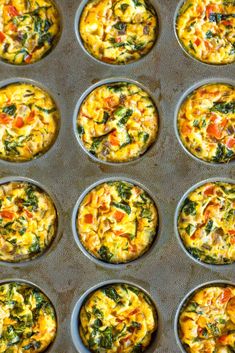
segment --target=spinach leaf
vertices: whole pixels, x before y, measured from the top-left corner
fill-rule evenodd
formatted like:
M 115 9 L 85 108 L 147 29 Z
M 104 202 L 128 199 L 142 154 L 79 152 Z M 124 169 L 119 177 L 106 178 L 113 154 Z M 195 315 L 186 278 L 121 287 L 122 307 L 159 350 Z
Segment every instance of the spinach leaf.
M 118 182 L 117 188 L 118 194 L 121 198 L 125 200 L 129 200 L 132 194 L 131 189 L 132 191 L 132 186 L 129 186 L 127 183 L 123 182 Z
M 138 136 L 145 144 L 149 139 L 149 135 L 150 137 L 149 133 L 145 132 L 140 132 L 139 131 Z
M 103 116 L 103 117 L 102 121 L 98 122 L 100 121 L 94 121 L 98 124 L 105 124 L 108 120 L 110 116 L 110 114 L 108 112 L 104 111 Z
M 215 156 L 213 157 L 213 161 L 218 163 L 223 162 L 229 161 L 234 155 L 234 152 L 232 150 L 228 150 L 224 144 L 219 143 L 217 147 Z
M 196 215 L 196 209 L 197 203 L 193 201 L 192 201 L 188 198 L 185 199 L 185 200 L 182 208 L 184 213 L 187 215 Z
M 35 350 L 40 348 L 41 344 L 41 342 L 39 341 L 34 341 L 30 343 L 27 345 L 22 347 L 23 350 L 31 350 L 31 349 Z
M 209 110 L 213 111 L 217 111 L 224 114 L 235 113 L 235 102 L 214 102 L 213 105 L 213 107 Z
M 50 114 L 56 111 L 57 110 L 56 107 L 50 108 L 52 109 L 47 109 L 39 106 L 37 105 L 34 106 L 39 110 L 48 114 Z
M 209 220 L 205 228 L 206 233 L 209 234 L 211 231 L 213 227 L 213 220 Z
M 147 218 L 148 220 L 152 220 L 152 212 L 151 210 L 147 208 L 143 208 L 141 212 L 141 217 L 143 218 Z
M 125 83 L 118 83 L 114 84 L 107 86 L 107 90 L 108 89 L 117 93 L 117 92 L 121 92 L 123 88 L 127 86 L 127 84 Z
M 213 32 L 209 30 L 206 32 L 206 38 L 209 39 L 213 38 L 214 36 Z
M 128 4 L 124 3 L 123 4 L 122 3 L 120 7 L 122 12 L 125 13 L 126 9 L 130 6 Z
M 36 254 L 40 252 L 41 251 L 40 244 L 40 238 L 38 237 L 37 236 L 34 240 L 34 241 L 30 247 L 29 246 L 29 251 L 30 253 L 34 253 Z
M 3 113 L 7 114 L 11 116 L 13 116 L 15 114 L 16 110 L 16 105 L 14 104 L 7 106 L 2 109 Z
M 132 0 L 134 4 L 136 7 L 139 6 L 143 6 L 143 4 L 138 0 Z
M 95 316 L 99 318 L 103 318 L 103 313 L 95 306 L 93 306 L 92 311 Z
M 195 228 L 194 225 L 190 224 L 188 224 L 188 225 L 185 229 L 186 232 L 190 237 Z
M 131 214 L 131 209 L 129 205 L 122 203 L 118 203 L 114 202 L 111 204 L 117 208 L 122 209 L 123 211 L 129 215 Z
M 98 317 L 96 320 L 95 318 L 94 324 L 93 322 L 92 326 L 96 331 L 99 330 L 100 326 L 101 328 L 103 324 L 102 322 Z
M 93 151 L 94 153 L 97 148 L 98 148 L 104 137 L 105 136 L 99 136 L 101 137 L 96 137 L 92 138 L 93 142 L 92 143 L 90 152 L 91 152 Z
M 209 20 L 210 22 L 214 22 L 219 23 L 219 22 L 227 19 L 231 17 L 235 18 L 235 14 L 229 14 L 215 13 L 211 13 L 209 16 Z
M 133 348 L 132 353 L 142 353 L 143 349 L 143 348 L 142 344 L 138 344 Z
M 119 31 L 124 32 L 126 31 L 127 24 L 123 22 L 118 22 L 114 25 L 112 26 Z
M 199 260 L 201 260 L 201 257 L 205 255 L 204 251 L 197 248 L 189 248 L 187 249 L 192 256 Z
M 30 185 L 31 186 L 28 186 L 25 192 L 26 192 L 26 194 L 27 198 L 24 200 L 23 205 L 27 207 L 30 207 L 30 209 L 35 210 L 37 210 L 38 206 L 38 198 L 35 194 L 36 189 L 35 187 Z
M 110 286 L 105 288 L 104 287 L 103 291 L 105 295 L 117 303 L 121 299 L 120 295 L 119 295 L 114 287 Z
M 103 245 L 104 246 L 101 246 L 98 252 L 102 259 L 103 260 L 109 262 L 113 256 L 113 255 L 110 251 L 108 247 Z
M 38 40 L 38 46 L 41 47 L 43 46 L 45 42 L 47 42 L 51 44 L 53 42 L 53 38 L 54 38 L 52 34 L 48 32 L 49 33 L 44 34 L 41 36 L 40 37 Z
M 114 113 L 115 116 L 121 117 L 121 118 L 118 123 L 119 126 L 125 125 L 130 117 L 133 113 L 133 110 L 131 109 L 129 109 L 125 107 L 119 107 Z
M 82 136 L 85 132 L 84 128 L 80 125 L 78 123 L 77 127 L 78 133 L 81 138 L 81 134 Z
M 113 344 L 113 339 L 114 339 L 112 331 L 112 329 L 111 327 L 107 327 L 102 333 L 100 341 L 100 346 L 103 348 L 107 349 L 111 349 Z

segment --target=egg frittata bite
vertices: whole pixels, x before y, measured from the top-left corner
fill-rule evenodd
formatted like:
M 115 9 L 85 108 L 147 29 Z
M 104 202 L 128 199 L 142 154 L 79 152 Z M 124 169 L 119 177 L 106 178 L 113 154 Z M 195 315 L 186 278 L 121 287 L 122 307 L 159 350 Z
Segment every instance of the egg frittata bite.
M 179 41 L 188 54 L 200 61 L 209 64 L 227 64 L 235 62 L 235 4 L 233 0 L 185 0 L 179 10 L 176 21 L 176 30 Z
M 50 148 L 54 142 L 58 134 L 60 117 L 55 103 L 47 92 L 36 86 L 28 83 L 18 82 L 0 88 L 0 158 L 12 162 L 23 162 L 31 160 L 40 156 Z
M 158 215 L 156 207 L 153 201 L 150 197 L 144 190 L 137 186 L 125 181 L 109 181 L 101 184 L 92 189 L 84 198 L 79 207 L 77 218 L 77 229 L 79 238 L 82 244 L 88 252 L 98 259 L 111 263 L 124 263 L 132 261 L 144 254 L 151 246 L 157 234 L 158 220 Z
M 0 284 L 0 300 L 1 304 L 0 311 L 0 353 L 37 353 L 45 351 L 48 346 L 54 341 L 57 329 L 57 325 L 56 314 L 53 306 L 49 299 L 38 288 L 33 286 L 28 283 L 18 282 L 9 282 L 4 284 Z
M 79 110 L 77 120 L 77 128 L 81 143 L 89 153 L 101 160 L 114 163 L 127 162 L 138 158 L 153 144 L 157 137 L 158 127 L 158 113 L 155 105 L 148 93 L 134 83 L 122 82 L 115 82 L 117 83 L 104 84 L 94 89 L 84 100 Z
M 208 182 L 197 188 L 190 193 L 185 200 L 180 210 L 178 218 L 178 232 L 185 247 L 190 254 L 195 258 L 205 263 L 221 265 L 235 263 L 235 184 L 222 182 Z
M 48 194 L 35 185 L 24 181 L 16 181 L 5 183 L 0 185 L 0 261 L 11 262 L 16 262 L 26 261 L 37 257 L 43 254 L 49 247 L 56 236 L 57 228 L 57 212 L 53 202 Z
M 177 120 L 178 130 L 181 141 L 187 150 L 196 157 L 207 162 L 220 163 L 225 163 L 235 158 L 235 87 L 231 85 L 219 83 L 213 83 L 204 85 L 196 89 L 186 97 L 179 110 Z
M 85 6 L 82 12 L 79 24 L 79 30 L 82 42 L 85 48 L 92 56 L 101 61 L 111 64 L 126 64 L 138 60 L 149 52 L 152 48 L 156 40 L 158 28 L 157 16 L 154 7 L 146 0 L 89 0 Z
M 104 352 L 111 353 L 117 352 L 128 353 L 137 353 L 144 352 L 146 348 L 150 345 L 153 333 L 157 331 L 157 314 L 155 306 L 149 297 L 140 289 L 131 285 L 125 284 L 111 284 L 97 290 L 90 295 L 83 305 L 80 311 L 79 332 L 84 344 L 91 352 L 100 353 Z
M 235 339 L 235 287 L 232 285 L 221 285 L 211 284 L 210 286 L 198 289 L 194 292 L 184 305 L 179 316 L 178 327 L 178 332 L 179 338 L 186 352 L 191 353 L 229 353 L 233 352 Z
M 0 0 L 0 58 L 9 63 L 18 65 L 21 64 L 31 64 L 41 59 L 54 47 L 58 40 L 60 35 L 60 15 L 53 1 L 54 0 L 29 0 L 25 1 L 13 0 Z

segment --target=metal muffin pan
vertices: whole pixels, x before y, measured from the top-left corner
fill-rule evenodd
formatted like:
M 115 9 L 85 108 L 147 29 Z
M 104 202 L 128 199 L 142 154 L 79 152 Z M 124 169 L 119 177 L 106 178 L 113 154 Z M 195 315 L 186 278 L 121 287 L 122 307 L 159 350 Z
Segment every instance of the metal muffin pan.
M 152 303 L 156 310 L 157 316 L 157 330 L 153 333 L 151 341 L 149 347 L 143 352 L 150 353 L 154 353 L 157 346 L 157 338 L 160 325 L 161 327 L 161 322 L 159 318 L 160 316 L 157 307 L 157 305 L 150 295 L 145 289 L 140 286 L 135 284 L 134 282 L 118 280 L 113 279 L 113 280 L 104 281 L 88 289 L 79 299 L 76 303 L 73 310 L 71 317 L 71 322 L 70 327 L 71 331 L 71 335 L 74 345 L 79 353 L 90 353 L 89 349 L 84 345 L 79 332 L 78 322 L 79 322 L 80 311 L 84 303 L 89 296 L 91 294 L 97 290 L 108 285 L 124 283 L 138 288 L 143 292 L 151 299 Z
M 140 261 L 145 259 L 148 254 L 154 250 L 155 246 L 157 246 L 158 240 L 161 234 L 161 220 L 159 208 L 157 205 L 157 201 L 154 200 L 154 196 L 152 195 L 150 190 L 147 190 L 145 186 L 134 180 L 129 178 L 121 177 L 113 177 L 111 178 L 106 178 L 95 183 L 88 187 L 80 196 L 74 208 L 72 216 L 72 230 L 75 241 L 82 253 L 95 263 L 108 269 L 115 269 L 119 270 L 128 265 L 133 264 Z M 77 217 L 80 205 L 87 194 L 92 190 L 99 185 L 111 181 L 125 181 L 137 186 L 138 186 L 142 189 L 147 192 L 147 193 L 152 199 L 157 209 L 158 217 L 158 225 L 156 234 L 154 239 L 150 247 L 143 255 L 132 261 L 126 263 L 116 264 L 109 263 L 101 260 L 97 258 L 87 251 L 80 239 L 77 227 Z
M 34 283 L 30 281 L 22 279 L 14 278 L 5 278 L 7 279 L 0 280 L 0 286 L 6 284 L 13 282 L 16 282 L 21 284 L 25 284 L 33 287 L 40 290 L 49 300 L 51 303 L 55 311 L 55 317 L 57 324 L 57 332 L 55 338 L 47 348 L 44 352 L 47 353 L 52 353 L 53 351 L 53 347 L 57 339 L 58 329 L 58 322 L 57 311 L 50 297 L 46 294 L 44 290 Z
M 235 269 L 235 263 L 229 264 L 218 265 L 214 264 L 208 264 L 197 259 L 192 255 L 188 252 L 180 236 L 178 229 L 178 220 L 180 212 L 182 208 L 182 206 L 185 200 L 191 192 L 203 185 L 207 183 L 214 182 L 222 182 L 226 183 L 235 184 L 235 180 L 227 178 L 209 178 L 209 179 L 201 181 L 189 188 L 182 197 L 179 202 L 176 209 L 174 220 L 175 235 L 176 235 L 178 242 L 185 254 L 189 256 L 189 258 L 190 258 L 198 264 L 204 266 L 209 269 L 211 269 L 215 268 L 218 270 L 223 270 L 223 269 L 228 267 L 228 266 L 234 269 Z
M 27 260 L 21 261 L 16 263 L 12 262 L 2 261 L 0 259 L 0 265 L 15 267 L 15 266 L 24 267 L 26 266 L 31 262 L 35 264 L 35 267 L 37 263 L 42 260 L 42 257 L 49 255 L 51 251 L 53 251 L 56 247 L 61 237 L 63 232 L 63 228 L 61 222 L 61 207 L 56 197 L 40 183 L 34 180 L 24 177 L 6 177 L 1 179 L 0 180 L 0 186 L 11 182 L 25 182 L 34 185 L 47 194 L 51 199 L 55 207 L 57 215 L 56 229 L 56 233 L 53 240 L 52 241 L 48 248 L 47 248 L 38 256 L 34 258 Z
M 160 122 L 161 118 L 158 109 L 156 100 L 150 90 L 142 84 L 136 81 L 132 80 L 128 78 L 120 77 L 115 77 L 111 78 L 105 79 L 98 82 L 89 87 L 80 97 L 76 105 L 73 117 L 73 125 L 74 133 L 80 146 L 84 152 L 88 154 L 90 158 L 97 162 L 115 166 L 118 165 L 122 165 L 124 166 L 128 164 L 133 163 L 138 160 L 142 159 L 152 148 L 157 142 L 160 128 L 161 124 Z M 82 104 L 89 94 L 93 92 L 96 88 L 108 84 L 117 83 L 119 82 L 124 82 L 131 83 L 136 85 L 146 92 L 152 100 L 154 104 L 157 111 L 158 117 L 158 129 L 157 136 L 155 140 L 144 153 L 136 159 L 126 162 L 118 162 L 118 163 L 106 161 L 100 159 L 95 156 L 86 149 L 79 136 L 77 126 L 77 118 Z
M 185 296 L 180 303 L 177 309 L 175 316 L 174 325 L 174 329 L 176 341 L 182 353 L 187 353 L 182 344 L 179 335 L 179 317 L 181 312 L 185 305 L 187 305 L 188 301 L 193 297 L 196 292 L 204 288 L 206 288 L 212 286 L 216 286 L 222 287 L 228 285 L 235 287 L 235 283 L 229 282 L 231 281 L 227 281 L 223 280 L 225 281 L 212 281 L 201 284 L 190 290 Z
M 55 144 L 48 152 L 38 159 L 25 163 L 7 163 L 0 160 L 0 177 L 13 176 L 27 177 L 38 181 L 58 199 L 62 209 L 60 219 L 64 229 L 63 235 L 53 251 L 36 262 L 29 262 L 24 266 L 1 266 L 1 278 L 21 278 L 38 284 L 50 297 L 57 311 L 59 327 L 56 340 L 52 348 L 52 353 L 77 353 L 71 337 L 70 330 L 71 313 L 77 301 L 85 291 L 98 283 L 108 280 L 118 279 L 124 282 L 129 281 L 144 288 L 157 304 L 161 319 L 155 353 L 181 353 L 175 341 L 173 325 L 174 314 L 179 302 L 190 289 L 201 283 L 213 280 L 226 280 L 235 281 L 234 270 L 229 266 L 222 271 L 216 268 L 208 269 L 196 263 L 183 253 L 174 234 L 174 215 L 178 201 L 187 189 L 200 180 L 216 177 L 235 178 L 235 172 L 233 163 L 222 165 L 218 168 L 213 165 L 201 163 L 182 151 L 174 132 L 174 114 L 176 105 L 184 92 L 196 82 L 200 82 L 206 79 L 228 79 L 234 75 L 234 65 L 214 66 L 203 64 L 187 56 L 178 44 L 174 34 L 174 15 L 177 4 L 176 0 L 151 0 L 157 12 L 160 25 L 160 31 L 156 44 L 149 54 L 133 64 L 112 66 L 98 62 L 86 54 L 78 43 L 74 29 L 74 19 L 79 3 L 73 0 L 58 0 L 64 22 L 61 38 L 54 50 L 46 57 L 33 65 L 25 66 L 12 66 L 0 61 L 0 71 L 1 81 L 21 77 L 32 80 L 46 87 L 58 103 L 61 115 L 61 128 Z M 74 240 L 71 228 L 72 211 L 79 196 L 91 185 L 101 179 L 117 177 L 137 180 L 147 188 L 156 200 L 160 215 L 161 233 L 156 246 L 140 261 L 128 264 L 119 271 L 105 268 L 95 263 L 82 254 Z M 79 146 L 73 128 L 73 115 L 78 99 L 93 84 L 110 77 L 125 77 L 141 83 L 147 88 L 155 99 L 160 117 L 160 127 L 157 142 L 142 158 L 125 165 L 108 165 L 91 159 Z
M 178 114 L 182 104 L 184 103 L 188 96 L 194 92 L 194 90 L 198 89 L 198 88 L 208 84 L 226 84 L 231 85 L 235 88 L 235 80 L 230 78 L 209 78 L 195 83 L 185 91 L 177 103 L 174 115 L 174 127 L 176 136 L 179 142 L 179 143 L 184 151 L 195 160 L 205 164 L 208 165 L 208 164 L 216 166 L 221 166 L 221 163 L 218 163 L 206 161 L 199 158 L 189 151 L 183 143 L 181 139 L 180 134 L 178 128 Z M 234 164 L 235 160 L 234 159 L 229 162 L 230 163 Z

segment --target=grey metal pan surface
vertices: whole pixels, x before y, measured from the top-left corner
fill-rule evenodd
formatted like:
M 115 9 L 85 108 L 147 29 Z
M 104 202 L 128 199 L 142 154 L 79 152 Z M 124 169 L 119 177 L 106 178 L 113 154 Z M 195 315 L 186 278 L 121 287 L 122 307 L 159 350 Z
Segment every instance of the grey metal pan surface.
M 49 55 L 37 63 L 27 66 L 13 66 L 0 62 L 0 81 L 19 77 L 33 80 L 47 89 L 57 101 L 61 116 L 60 132 L 54 145 L 45 155 L 36 160 L 25 163 L 5 163 L 0 160 L 0 178 L 11 176 L 19 176 L 31 178 L 41 184 L 57 198 L 61 208 L 61 222 L 64 229 L 63 236 L 50 253 L 35 263 L 30 262 L 25 266 L 0 266 L 1 278 L 20 278 L 34 282 L 47 293 L 55 306 L 58 315 L 59 329 L 56 341 L 52 348 L 52 353 L 76 353 L 70 334 L 70 320 L 72 311 L 79 298 L 86 290 L 103 281 L 117 279 L 133 282 L 145 289 L 156 302 L 161 320 L 156 353 L 181 353 L 175 341 L 173 324 L 175 311 L 180 301 L 190 289 L 202 283 L 213 280 L 235 280 L 234 271 L 229 267 L 222 271 L 216 268 L 208 269 L 196 263 L 183 253 L 174 234 L 174 216 L 178 201 L 190 187 L 200 181 L 215 177 L 235 178 L 234 163 L 217 166 L 201 163 L 185 153 L 177 140 L 174 129 L 174 114 L 177 104 L 183 93 L 197 82 L 209 79 L 230 79 L 234 74 L 234 64 L 219 66 L 205 65 L 187 56 L 177 42 L 174 32 L 174 15 L 178 0 L 152 0 L 159 18 L 159 33 L 156 45 L 143 59 L 132 64 L 117 66 L 105 65 L 96 61 L 85 53 L 77 41 L 74 25 L 75 15 L 81 1 L 69 0 L 56 0 L 62 11 L 63 29 L 60 41 Z M 117 176 L 133 179 L 144 185 L 151 193 L 156 201 L 161 217 L 161 235 L 157 244 L 141 261 L 129 264 L 119 271 L 103 267 L 93 262 L 80 251 L 74 240 L 71 227 L 72 211 L 77 200 L 87 187 L 100 180 Z M 73 116 L 76 105 L 80 97 L 90 86 L 99 81 L 114 77 L 125 77 L 141 83 L 150 91 L 156 103 L 160 118 L 160 128 L 157 143 L 140 159 L 126 165 L 108 165 L 92 160 L 81 148 L 77 142 L 73 127 Z

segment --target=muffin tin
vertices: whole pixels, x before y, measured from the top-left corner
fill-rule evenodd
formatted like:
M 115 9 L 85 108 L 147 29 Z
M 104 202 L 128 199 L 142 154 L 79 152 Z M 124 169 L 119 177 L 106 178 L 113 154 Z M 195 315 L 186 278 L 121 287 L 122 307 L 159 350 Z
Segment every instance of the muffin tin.
M 205 282 L 213 280 L 235 281 L 234 269 L 229 266 L 222 270 L 214 267 L 209 269 L 194 262 L 180 248 L 174 230 L 174 214 L 178 203 L 183 194 L 193 185 L 208 178 L 235 178 L 234 164 L 210 165 L 195 160 L 184 152 L 177 139 L 174 130 L 174 113 L 182 94 L 192 86 L 208 79 L 219 81 L 230 79 L 234 73 L 234 65 L 215 66 L 203 64 L 187 56 L 178 44 L 174 34 L 174 15 L 178 1 L 170 0 L 152 0 L 159 19 L 159 33 L 157 41 L 151 52 L 140 60 L 132 64 L 117 66 L 109 65 L 98 62 L 86 54 L 78 42 L 74 28 L 75 16 L 79 3 L 73 0 L 57 0 L 64 25 L 60 41 L 49 55 L 33 65 L 23 66 L 12 66 L 0 61 L 0 70 L 1 80 L 15 80 L 19 77 L 37 82 L 47 89 L 55 99 L 61 114 L 61 126 L 56 142 L 48 152 L 38 159 L 25 163 L 11 163 L 0 161 L 0 178 L 12 176 L 31 178 L 45 186 L 46 190 L 55 195 L 61 205 L 60 221 L 64 229 L 63 236 L 48 254 L 23 266 L 15 265 L 2 267 L 1 279 L 18 278 L 35 283 L 46 292 L 54 304 L 58 317 L 58 329 L 56 341 L 51 349 L 52 353 L 77 353 L 72 340 L 70 330 L 71 315 L 76 302 L 90 288 L 106 280 L 130 282 L 145 289 L 157 305 L 160 321 L 158 334 L 153 351 L 150 347 L 145 353 L 180 353 L 175 339 L 173 324 L 175 313 L 180 301 L 190 289 Z M 108 177 L 129 178 L 144 185 L 150 192 L 157 204 L 161 223 L 161 235 L 152 249 L 141 261 L 130 263 L 117 271 L 93 262 L 80 251 L 74 240 L 71 227 L 71 221 L 73 208 L 80 195 L 91 185 Z M 94 84 L 109 78 L 124 77 L 138 82 L 148 89 L 155 101 L 159 112 L 160 128 L 156 144 L 141 158 L 125 165 L 112 165 L 92 160 L 78 145 L 73 126 L 73 116 L 77 102 L 84 92 Z

